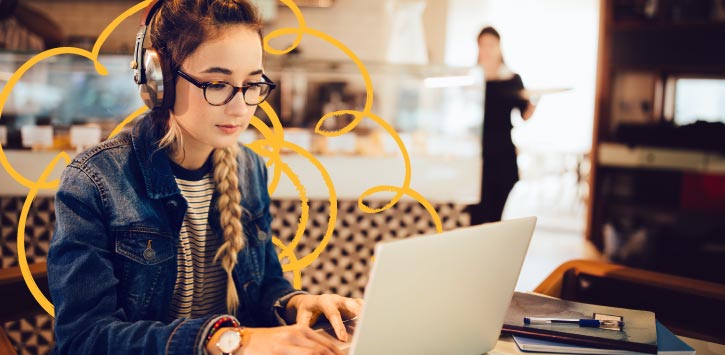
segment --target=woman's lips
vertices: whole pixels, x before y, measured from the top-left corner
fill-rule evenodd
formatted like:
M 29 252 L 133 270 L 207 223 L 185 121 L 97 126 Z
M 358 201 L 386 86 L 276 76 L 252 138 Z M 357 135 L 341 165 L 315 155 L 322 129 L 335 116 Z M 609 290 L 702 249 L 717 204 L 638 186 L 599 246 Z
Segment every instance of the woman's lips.
M 236 125 L 217 125 L 216 127 L 220 129 L 223 133 L 227 134 L 231 134 L 236 133 L 240 126 Z

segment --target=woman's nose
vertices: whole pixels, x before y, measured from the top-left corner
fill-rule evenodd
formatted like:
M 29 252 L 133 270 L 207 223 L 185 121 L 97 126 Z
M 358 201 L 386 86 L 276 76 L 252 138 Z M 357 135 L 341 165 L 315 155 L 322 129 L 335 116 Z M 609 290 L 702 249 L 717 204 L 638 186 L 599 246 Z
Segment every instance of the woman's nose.
M 247 114 L 252 107 L 246 104 L 242 92 L 237 92 L 232 99 L 226 105 L 226 113 L 233 116 L 243 116 Z

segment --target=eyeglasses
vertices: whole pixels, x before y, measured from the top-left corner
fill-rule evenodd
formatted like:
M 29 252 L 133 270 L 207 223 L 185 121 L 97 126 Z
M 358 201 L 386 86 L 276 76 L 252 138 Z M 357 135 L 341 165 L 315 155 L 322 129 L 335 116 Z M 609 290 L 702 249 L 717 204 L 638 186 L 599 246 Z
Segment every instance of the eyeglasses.
M 229 83 L 222 81 L 200 82 L 181 70 L 177 70 L 178 75 L 197 87 L 203 90 L 205 99 L 210 105 L 217 106 L 221 106 L 226 104 L 232 100 L 236 93 L 241 91 L 244 100 L 247 105 L 252 106 L 258 105 L 265 101 L 271 92 L 277 85 L 273 82 L 264 74 L 262 74 L 263 82 L 250 82 L 240 87 L 236 87 Z

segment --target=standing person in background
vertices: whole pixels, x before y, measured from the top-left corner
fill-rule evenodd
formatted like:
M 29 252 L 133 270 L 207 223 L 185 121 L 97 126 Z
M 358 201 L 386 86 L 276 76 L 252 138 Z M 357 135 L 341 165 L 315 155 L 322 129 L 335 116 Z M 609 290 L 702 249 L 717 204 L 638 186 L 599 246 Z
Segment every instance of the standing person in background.
M 511 119 L 511 111 L 517 107 L 524 120 L 528 120 L 533 114 L 536 106 L 533 100 L 526 99 L 523 83 L 521 77 L 509 69 L 504 62 L 500 45 L 500 34 L 492 27 L 484 27 L 478 35 L 478 64 L 483 68 L 486 81 L 482 147 L 483 161 L 481 196 L 479 204 L 475 205 L 470 205 L 467 209 L 470 215 L 472 225 L 490 222 L 499 221 L 509 193 L 519 178 L 516 156 L 516 150 L 511 137 L 512 124 Z
M 136 70 L 135 81 L 142 89 L 142 99 L 153 110 L 138 119 L 131 132 L 124 132 L 78 155 L 64 170 L 55 201 L 57 221 L 48 256 L 48 282 L 55 309 L 55 354 L 171 354 L 200 355 L 311 354 L 342 355 L 332 342 L 309 328 L 320 316 L 329 319 L 339 340 L 349 340 L 342 319 L 359 315 L 362 301 L 335 295 L 314 295 L 294 289 L 284 277 L 271 235 L 267 169 L 261 157 L 238 142 L 239 136 L 248 126 L 258 105 L 266 100 L 275 85 L 264 75 L 261 22 L 250 0 L 165 0 L 150 4 L 138 35 L 132 68 Z M 148 30 L 151 47 L 141 51 Z

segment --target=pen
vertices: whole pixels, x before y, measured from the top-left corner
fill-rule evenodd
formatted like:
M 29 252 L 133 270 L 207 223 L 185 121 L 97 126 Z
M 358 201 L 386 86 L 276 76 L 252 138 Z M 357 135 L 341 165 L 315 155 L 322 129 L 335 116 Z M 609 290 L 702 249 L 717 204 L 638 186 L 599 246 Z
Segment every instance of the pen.
M 586 319 L 577 319 L 555 318 L 529 317 L 524 317 L 524 324 L 528 325 L 533 324 L 576 324 L 582 327 L 624 327 L 624 321 L 608 320 Z

